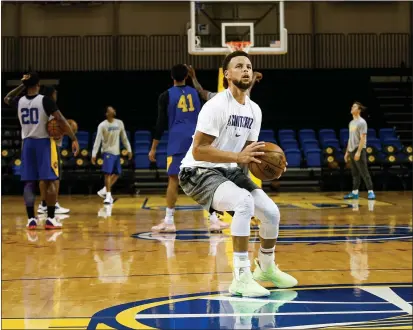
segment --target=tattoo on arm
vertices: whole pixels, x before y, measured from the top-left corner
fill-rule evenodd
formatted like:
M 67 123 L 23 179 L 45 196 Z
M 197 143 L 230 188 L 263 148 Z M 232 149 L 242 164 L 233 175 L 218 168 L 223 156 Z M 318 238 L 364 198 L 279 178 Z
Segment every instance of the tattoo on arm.
M 15 97 L 22 93 L 22 92 L 25 88 L 26 87 L 22 84 L 20 85 L 11 91 L 5 96 L 4 101 L 6 104 L 10 105 L 10 103 L 14 97 Z
M 194 86 L 197 91 L 199 92 L 203 90 L 203 88 L 199 82 L 198 81 L 196 77 L 193 77 L 192 80 Z

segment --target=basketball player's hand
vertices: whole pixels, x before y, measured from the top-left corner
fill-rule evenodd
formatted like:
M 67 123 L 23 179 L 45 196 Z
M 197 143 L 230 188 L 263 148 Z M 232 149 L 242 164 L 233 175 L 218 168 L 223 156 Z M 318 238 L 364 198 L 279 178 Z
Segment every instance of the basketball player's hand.
M 354 154 L 354 159 L 355 161 L 359 161 L 360 159 L 360 152 L 356 152 L 355 156 Z
M 96 165 L 96 157 L 92 157 L 91 160 L 92 164 L 95 165 Z
M 24 77 L 20 80 L 23 81 L 30 79 L 30 74 L 26 74 L 22 76 Z
M 263 77 L 262 73 L 258 72 L 254 72 L 253 76 L 255 76 L 256 81 L 259 82 L 261 81 Z
M 260 151 L 264 146 L 265 148 L 265 142 L 253 142 L 243 149 L 238 155 L 237 159 L 237 163 L 243 164 L 247 164 L 253 162 L 258 163 L 262 163 L 259 159 L 254 157 L 256 157 L 261 156 L 265 154 L 264 152 Z
M 132 158 L 132 152 L 128 152 L 128 159 L 131 160 Z
M 155 153 L 156 155 L 156 150 L 151 149 L 148 155 L 149 160 L 152 162 L 156 162 Z
M 349 156 L 348 152 L 346 152 L 344 158 L 345 162 L 347 163 L 349 160 Z
M 191 79 L 195 77 L 196 75 L 195 76 L 195 71 L 191 65 L 184 65 L 186 66 L 188 70 L 188 74 L 191 78 Z
M 75 157 L 76 156 L 79 154 L 79 148 L 80 150 L 79 144 L 77 140 L 73 140 L 75 141 L 72 141 L 72 151 Z

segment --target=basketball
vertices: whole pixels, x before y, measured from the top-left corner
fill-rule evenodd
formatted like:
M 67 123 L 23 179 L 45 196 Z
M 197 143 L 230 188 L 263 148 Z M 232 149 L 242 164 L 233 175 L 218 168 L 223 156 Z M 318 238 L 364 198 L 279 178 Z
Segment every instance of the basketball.
M 76 134 L 78 130 L 78 126 L 76 122 L 72 119 L 68 119 L 67 121 L 69 124 L 74 134 Z
M 258 157 L 262 163 L 257 163 L 253 162 L 249 163 L 249 169 L 254 176 L 263 181 L 271 181 L 280 177 L 284 172 L 286 165 L 286 159 L 283 150 L 277 145 L 272 143 L 266 142 L 265 147 L 259 150 L 265 152 L 265 155 Z
M 63 133 L 56 119 L 52 119 L 48 121 L 47 125 L 47 129 L 49 136 L 57 140 L 61 139 Z

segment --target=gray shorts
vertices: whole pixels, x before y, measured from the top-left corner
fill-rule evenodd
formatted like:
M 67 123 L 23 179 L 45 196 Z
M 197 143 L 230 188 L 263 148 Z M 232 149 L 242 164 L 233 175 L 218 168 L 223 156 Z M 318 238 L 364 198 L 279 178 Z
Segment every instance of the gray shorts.
M 242 169 L 238 167 L 229 169 L 221 168 L 204 168 L 199 167 L 195 168 L 183 168 L 179 174 L 179 183 L 186 195 L 192 198 L 206 210 L 210 212 L 214 211 L 211 206 L 216 189 L 223 183 L 227 181 L 230 181 L 234 183 L 239 187 L 245 189 L 250 192 L 256 189 L 260 189 L 243 171 Z

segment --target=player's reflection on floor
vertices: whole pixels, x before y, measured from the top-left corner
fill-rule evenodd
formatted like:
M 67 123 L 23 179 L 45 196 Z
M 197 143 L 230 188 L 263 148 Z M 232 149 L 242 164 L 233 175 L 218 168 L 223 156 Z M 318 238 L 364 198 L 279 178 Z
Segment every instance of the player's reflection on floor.
M 105 219 L 111 216 L 112 216 L 112 209 L 113 205 L 104 205 L 103 207 L 99 209 L 98 213 L 98 217 L 101 217 Z

